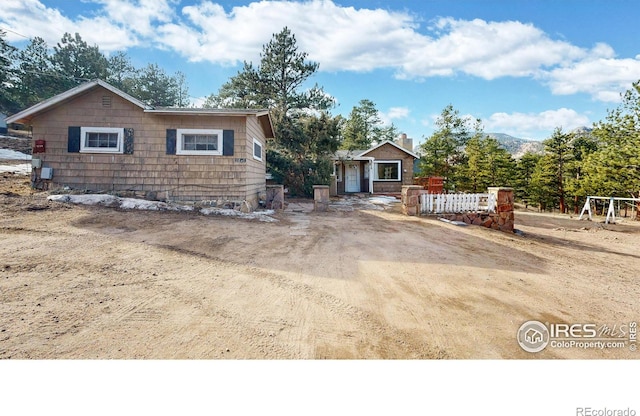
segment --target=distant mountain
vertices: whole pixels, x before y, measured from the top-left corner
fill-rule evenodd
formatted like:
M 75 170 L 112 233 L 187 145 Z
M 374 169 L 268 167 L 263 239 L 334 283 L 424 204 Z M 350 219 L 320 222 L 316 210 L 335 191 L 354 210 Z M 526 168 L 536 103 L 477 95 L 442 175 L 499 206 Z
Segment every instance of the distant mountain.
M 508 151 L 515 159 L 521 158 L 525 153 L 542 154 L 544 153 L 544 146 L 542 141 L 531 140 L 514 137 L 503 133 L 485 133 L 485 135 L 496 139 L 502 147 Z M 581 136 L 590 136 L 593 129 L 589 127 L 583 126 L 574 129 L 569 132 L 578 137 Z M 414 153 L 422 156 L 420 145 L 416 145 L 414 148 Z
M 502 133 L 486 133 L 486 135 L 495 139 L 515 158 L 518 159 L 528 152 L 536 154 L 542 154 L 544 150 L 543 142 L 518 138 Z

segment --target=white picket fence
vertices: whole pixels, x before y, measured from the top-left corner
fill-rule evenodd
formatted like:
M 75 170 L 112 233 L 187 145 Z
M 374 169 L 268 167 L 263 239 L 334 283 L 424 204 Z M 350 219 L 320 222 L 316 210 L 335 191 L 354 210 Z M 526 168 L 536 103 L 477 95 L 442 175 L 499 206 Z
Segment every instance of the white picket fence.
M 491 212 L 495 211 L 496 202 L 494 194 L 425 194 L 420 194 L 420 209 L 422 214 L 443 213 L 457 213 L 483 211 Z

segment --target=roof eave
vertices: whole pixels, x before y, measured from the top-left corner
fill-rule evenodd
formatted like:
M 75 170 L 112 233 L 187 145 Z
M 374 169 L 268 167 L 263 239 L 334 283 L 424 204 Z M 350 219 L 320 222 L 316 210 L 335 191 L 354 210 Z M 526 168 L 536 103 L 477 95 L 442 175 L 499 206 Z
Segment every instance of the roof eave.
M 360 155 L 361 157 L 379 148 L 388 143 L 400 150 L 408 154 L 416 159 L 419 159 L 420 157 L 414 153 L 406 149 L 401 146 L 390 140 L 385 140 L 372 148 L 365 151 L 365 152 Z
M 97 86 L 101 86 L 135 105 L 144 109 L 149 108 L 146 104 L 103 81 L 99 80 L 95 80 L 82 84 L 32 106 L 7 118 L 6 123 L 16 123 L 31 120 L 37 114 L 68 100 L 77 95 L 85 92 Z

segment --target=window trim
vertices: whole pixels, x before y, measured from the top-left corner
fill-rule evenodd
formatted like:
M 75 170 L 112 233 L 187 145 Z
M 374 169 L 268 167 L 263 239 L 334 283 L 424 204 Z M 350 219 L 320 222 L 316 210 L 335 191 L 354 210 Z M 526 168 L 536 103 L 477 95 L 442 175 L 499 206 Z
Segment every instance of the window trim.
M 262 143 L 255 138 L 253 138 L 253 157 L 254 159 L 259 161 L 262 162 L 263 160 L 264 147 L 263 147 Z M 260 157 L 257 157 L 255 153 L 255 149 L 256 143 L 260 148 Z
M 223 129 L 176 129 L 176 155 L 208 155 L 221 156 L 223 153 Z M 183 150 L 183 134 L 210 134 L 212 135 L 217 134 L 217 150 Z
M 402 160 L 374 160 L 374 176 L 373 180 L 383 182 L 402 182 Z M 393 163 L 397 164 L 398 168 L 398 177 L 395 179 L 380 179 L 378 176 L 378 164 L 391 164 Z
M 123 150 L 124 128 L 104 127 L 80 127 L 80 153 L 99 153 L 122 154 Z M 94 147 L 86 146 L 86 137 L 87 133 L 118 133 L 117 144 L 116 148 Z

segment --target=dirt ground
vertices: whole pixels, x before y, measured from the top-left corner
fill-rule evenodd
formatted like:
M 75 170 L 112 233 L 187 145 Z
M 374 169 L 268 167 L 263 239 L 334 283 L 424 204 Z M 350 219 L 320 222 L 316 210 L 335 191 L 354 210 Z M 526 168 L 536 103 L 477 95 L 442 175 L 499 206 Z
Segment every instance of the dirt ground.
M 127 211 L 103 207 L 87 207 L 47 201 L 48 193 L 31 191 L 27 176 L 3 174 L 0 178 L 0 359 L 239 359 L 411 359 L 464 358 L 639 358 L 630 348 L 593 350 L 548 348 L 536 354 L 524 352 L 515 340 L 519 326 L 527 320 L 555 323 L 592 323 L 618 327 L 639 319 L 640 224 L 629 220 L 612 226 L 558 215 L 516 212 L 516 226 L 524 235 L 509 234 L 473 226 L 461 227 L 425 217 L 402 216 L 398 203 L 387 209 L 357 204 L 333 205 L 329 213 L 309 212 L 309 201 L 291 201 L 287 211 L 275 214 L 276 223 L 191 213 Z

